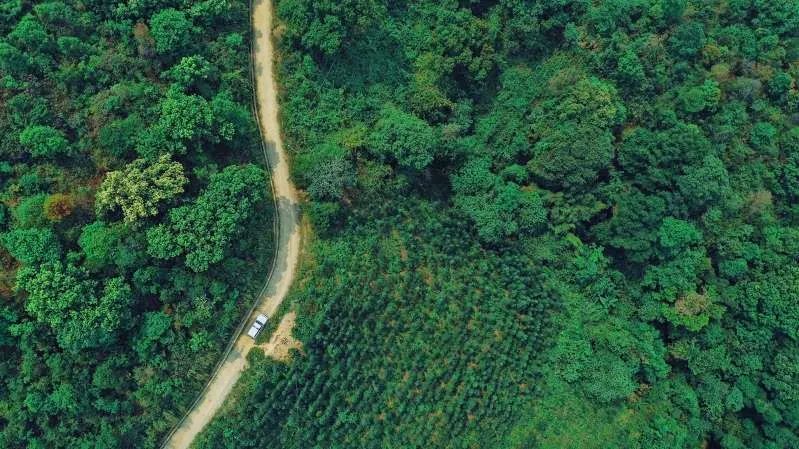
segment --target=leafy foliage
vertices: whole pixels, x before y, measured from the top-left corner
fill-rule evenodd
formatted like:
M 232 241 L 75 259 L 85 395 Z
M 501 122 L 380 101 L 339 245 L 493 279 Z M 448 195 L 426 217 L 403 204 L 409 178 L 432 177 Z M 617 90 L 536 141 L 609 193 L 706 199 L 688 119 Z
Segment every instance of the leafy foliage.
M 433 159 L 433 151 L 435 147 L 435 135 L 432 129 L 425 121 L 392 107 L 388 107 L 382 112 L 373 132 L 369 137 L 368 145 L 375 154 L 387 158 L 393 158 L 402 166 L 419 170 L 425 168 Z
M 19 270 L 17 286 L 27 293 L 26 309 L 38 322 L 50 326 L 56 334 L 59 343 L 64 349 L 75 351 L 97 346 L 105 346 L 111 342 L 120 326 L 129 324 L 131 296 L 131 288 L 120 278 L 109 279 L 104 286 L 102 294 L 98 297 L 95 292 L 96 282 L 89 279 L 86 272 L 75 267 L 63 265 L 59 262 L 51 262 L 38 267 L 35 271 L 29 267 Z
M 158 53 L 171 53 L 187 45 L 190 40 L 190 34 L 192 30 L 192 25 L 185 12 L 170 8 L 166 8 L 154 14 L 150 20 L 151 35 L 155 43 L 155 48 Z
M 168 222 L 148 230 L 148 251 L 156 258 L 171 258 L 184 253 L 186 266 L 197 272 L 205 271 L 211 265 L 221 261 L 233 238 L 237 236 L 252 213 L 258 202 L 263 200 L 264 187 L 266 183 L 263 171 L 254 165 L 228 167 L 220 173 L 212 176 L 208 188 L 199 195 L 195 203 L 170 210 Z
M 296 181 L 309 194 L 303 209 L 315 231 L 291 305 L 300 313 L 296 335 L 305 345 L 286 365 L 253 356 L 237 398 L 197 442 L 200 448 L 280 447 L 447 448 L 793 448 L 799 446 L 798 308 L 799 200 L 799 6 L 796 1 L 609 0 L 605 1 L 513 0 L 480 1 L 281 0 L 277 2 L 282 117 Z M 248 111 L 246 4 L 212 0 L 188 4 L 4 1 L 0 8 L 0 188 L 2 192 L 0 307 L 0 447 L 153 448 L 202 384 L 245 302 L 258 250 L 255 228 L 268 213 L 261 192 L 264 174 L 248 165 L 258 137 Z M 142 172 L 131 222 L 114 194 L 103 198 L 103 173 L 123 173 Z M 163 190 L 153 187 L 168 172 Z
M 250 109 L 248 66 L 249 15 L 247 2 L 213 0 L 182 5 L 155 2 L 0 1 L 0 255 L 0 428 L 0 447 L 11 449 L 56 448 L 153 449 L 197 395 L 235 326 L 254 299 L 269 265 L 272 226 L 263 171 L 251 165 L 262 161 L 259 137 Z M 147 236 L 153 229 L 172 224 L 179 208 L 194 218 L 179 221 L 205 234 L 185 243 L 207 245 L 197 249 L 205 269 L 199 274 L 179 260 L 165 260 L 149 256 Z
M 799 445 L 796 354 L 799 167 L 798 2 L 657 0 L 580 1 L 346 2 L 279 0 L 283 121 L 298 183 L 311 194 L 305 209 L 317 233 L 294 298 L 304 349 L 286 365 L 254 358 L 236 401 L 201 437 L 200 448 L 276 447 L 591 448 L 791 448 Z
M 23 263 L 29 265 L 48 261 L 57 260 L 61 255 L 60 243 L 54 233 L 48 228 L 41 229 L 37 228 L 29 229 L 16 229 L 2 235 L 0 240 L 7 251 L 18 260 Z
M 182 165 L 178 162 L 171 161 L 168 156 L 161 156 L 155 163 L 149 164 L 145 159 L 138 159 L 125 166 L 122 170 L 109 172 L 97 192 L 95 205 L 98 213 L 108 210 L 113 210 L 117 207 L 122 210 L 125 222 L 132 223 L 144 218 L 158 214 L 158 204 L 172 199 L 183 192 L 184 186 L 188 181 L 184 174 Z
M 19 136 L 20 144 L 29 150 L 32 156 L 36 157 L 49 158 L 65 153 L 69 150 L 68 142 L 62 132 L 48 126 L 31 126 L 22 131 Z

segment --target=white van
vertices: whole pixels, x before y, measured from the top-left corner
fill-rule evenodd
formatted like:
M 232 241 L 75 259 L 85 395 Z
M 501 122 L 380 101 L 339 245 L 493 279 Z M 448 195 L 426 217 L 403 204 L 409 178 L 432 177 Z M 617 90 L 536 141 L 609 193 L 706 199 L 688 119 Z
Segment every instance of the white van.
M 256 318 L 254 322 L 247 333 L 247 335 L 254 339 L 255 339 L 260 332 L 267 321 L 267 317 L 263 314 L 259 314 Z

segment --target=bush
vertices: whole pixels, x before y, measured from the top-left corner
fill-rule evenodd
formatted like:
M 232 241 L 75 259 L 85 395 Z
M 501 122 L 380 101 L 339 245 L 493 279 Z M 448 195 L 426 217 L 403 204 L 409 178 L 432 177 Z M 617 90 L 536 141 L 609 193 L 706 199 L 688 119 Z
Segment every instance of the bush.
M 31 126 L 23 130 L 20 136 L 20 144 L 30 152 L 32 156 L 42 158 L 53 158 L 60 155 L 68 154 L 70 150 L 69 143 L 62 132 L 54 128 L 47 126 Z

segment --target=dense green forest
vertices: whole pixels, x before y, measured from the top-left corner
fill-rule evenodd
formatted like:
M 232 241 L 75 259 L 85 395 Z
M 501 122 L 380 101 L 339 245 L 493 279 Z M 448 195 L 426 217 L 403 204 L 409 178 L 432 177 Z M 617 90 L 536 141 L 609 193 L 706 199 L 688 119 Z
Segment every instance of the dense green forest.
M 252 92 L 249 69 L 249 10 L 247 2 L 231 0 L 141 2 L 0 0 L 0 355 L 0 449 L 90 449 L 155 448 L 203 387 L 229 338 L 262 285 L 272 254 L 272 205 L 258 130 L 251 111 Z
M 277 363 L 255 353 L 230 405 L 195 443 L 199 449 L 272 448 L 643 448 L 777 449 L 799 446 L 799 1 L 775 0 L 278 0 L 282 118 L 296 183 L 308 194 L 303 210 L 313 229 L 291 303 L 299 315 L 295 334 L 304 344 L 289 363 Z M 236 324 L 260 287 L 272 252 L 272 214 L 257 128 L 251 115 L 248 3 L 233 1 L 0 1 L 0 448 L 153 449 L 199 392 Z
M 305 344 L 287 365 L 256 356 L 236 391 L 237 399 L 199 438 L 198 449 L 271 448 L 683 448 L 770 449 L 799 447 L 799 4 L 794 0 L 492 0 L 315 0 L 278 0 L 276 34 L 281 50 L 282 115 L 296 182 L 309 194 L 304 209 L 315 231 L 291 302 L 300 315 L 296 334 Z

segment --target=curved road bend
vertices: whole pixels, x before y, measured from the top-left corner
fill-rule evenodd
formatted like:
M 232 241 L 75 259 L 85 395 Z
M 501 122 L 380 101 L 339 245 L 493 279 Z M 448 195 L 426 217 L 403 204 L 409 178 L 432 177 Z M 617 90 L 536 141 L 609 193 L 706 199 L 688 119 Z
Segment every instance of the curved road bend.
M 300 240 L 298 204 L 296 191 L 290 179 L 286 156 L 283 149 L 278 118 L 277 88 L 274 76 L 273 44 L 271 37 L 273 8 L 271 0 L 256 0 L 253 5 L 253 20 L 256 90 L 258 98 L 258 113 L 266 146 L 267 156 L 275 192 L 280 233 L 277 237 L 277 257 L 274 271 L 252 315 L 248 317 L 245 332 L 254 316 L 261 313 L 271 317 L 286 295 L 294 277 L 300 249 Z M 254 345 L 254 341 L 242 332 L 201 398 L 180 426 L 163 446 L 167 449 L 188 449 L 193 440 L 213 417 L 235 385 L 246 365 L 246 355 Z

